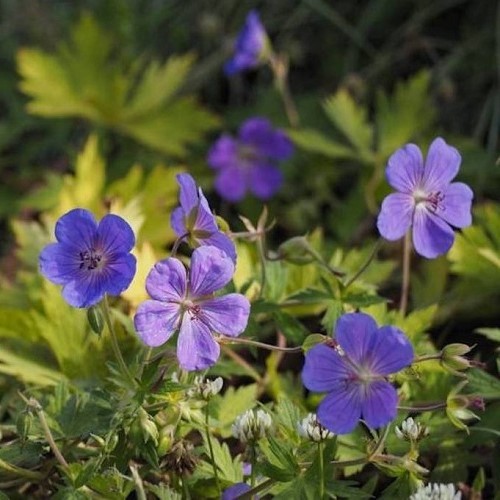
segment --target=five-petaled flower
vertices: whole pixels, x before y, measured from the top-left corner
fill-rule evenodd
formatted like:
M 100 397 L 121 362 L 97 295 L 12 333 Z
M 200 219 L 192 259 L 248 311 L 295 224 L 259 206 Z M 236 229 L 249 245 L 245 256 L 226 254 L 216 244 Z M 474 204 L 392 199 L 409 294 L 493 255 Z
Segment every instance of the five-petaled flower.
M 237 139 L 225 134 L 216 141 L 209 151 L 207 160 L 209 164 L 216 172 L 215 188 L 222 198 L 233 202 L 241 200 L 249 189 L 257 197 L 261 199 L 268 199 L 279 189 L 283 181 L 282 171 L 276 166 L 275 162 L 288 159 L 293 153 L 293 146 L 287 135 L 283 131 L 274 129 L 269 120 L 261 117 L 254 117 L 247 120 L 241 125 Z
M 243 295 L 235 293 L 215 297 L 214 292 L 225 286 L 231 279 L 234 272 L 234 264 L 230 257 L 220 249 L 212 246 L 202 246 L 193 251 L 189 272 L 177 258 L 168 258 L 156 264 L 150 272 L 146 280 L 146 288 L 152 299 L 144 302 L 140 305 L 134 319 L 136 329 L 143 342 L 149 346 L 158 346 L 164 343 L 178 330 L 177 356 L 181 367 L 186 370 L 199 370 L 207 368 L 217 362 L 221 349 L 211 333 L 215 332 L 234 337 L 242 333 L 246 327 L 250 308 L 249 302 Z
M 257 67 L 262 61 L 264 57 L 266 49 L 268 49 L 269 43 L 265 29 L 260 20 L 259 15 L 254 9 L 247 14 L 244 26 L 239 33 L 235 43 L 233 55 L 224 65 L 224 71 L 227 76 L 230 76 L 245 70 Z
M 171 224 L 178 237 L 189 237 L 190 244 L 195 247 L 200 246 L 214 246 L 224 251 L 235 263 L 236 259 L 236 252 L 234 243 L 229 236 L 219 230 L 216 220 L 210 209 L 208 202 L 200 188 L 197 189 L 194 179 L 188 173 L 176 175 L 180 188 L 180 206 L 173 210 L 171 217 Z
M 82 308 L 91 306 L 99 302 L 105 294 L 118 295 L 128 288 L 135 274 L 136 268 L 136 259 L 130 252 L 135 244 L 135 236 L 129 224 L 119 216 L 112 214 L 105 215 L 98 225 L 92 213 L 84 209 L 74 209 L 59 218 L 55 227 L 55 235 L 58 242 L 46 246 L 40 254 L 39 261 L 41 273 L 48 279 L 58 285 L 63 285 L 63 297 L 72 306 Z
M 458 151 L 449 145 L 441 138 L 436 138 L 430 146 L 425 164 L 420 150 L 415 144 L 408 144 L 398 150 L 390 157 L 386 173 L 389 184 L 398 191 L 387 196 L 383 202 L 377 223 L 380 234 L 386 239 L 392 241 L 399 239 L 412 227 L 413 242 L 416 252 L 427 258 L 434 258 L 447 252 L 453 244 L 454 234 L 452 227 L 463 228 L 471 225 L 471 207 L 473 192 L 466 184 L 452 181 L 458 173 L 461 157 Z
M 398 399 L 396 390 L 386 378 L 411 364 L 414 356 L 412 345 L 400 330 L 392 326 L 384 326 L 379 329 L 373 318 L 364 313 L 349 313 L 340 317 L 336 324 L 334 347 L 324 344 L 317 345 L 307 352 L 302 377 L 304 384 L 309 390 L 328 393 L 318 407 L 317 416 L 321 424 L 334 433 L 343 434 L 351 432 L 356 426 L 361 417 L 370 428 L 377 428 L 387 424 L 396 417 Z

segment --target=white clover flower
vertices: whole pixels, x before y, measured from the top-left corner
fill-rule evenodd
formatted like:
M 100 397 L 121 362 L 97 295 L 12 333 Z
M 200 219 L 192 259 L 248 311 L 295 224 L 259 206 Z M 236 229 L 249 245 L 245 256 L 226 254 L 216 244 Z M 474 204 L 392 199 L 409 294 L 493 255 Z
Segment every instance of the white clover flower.
M 317 419 L 317 415 L 313 413 L 309 413 L 306 417 L 299 422 L 297 426 L 299 434 L 304 437 L 314 442 L 320 442 L 334 437 L 334 434 L 324 427 Z
M 208 400 L 220 392 L 223 386 L 223 379 L 220 377 L 218 377 L 214 380 L 205 379 L 201 376 L 196 376 L 194 382 L 194 387 L 188 390 L 187 393 L 189 397 L 200 397 L 205 400 Z
M 428 435 L 429 431 L 428 427 L 422 426 L 419 422 L 415 422 L 413 418 L 410 417 L 403 421 L 401 425 L 401 429 L 396 426 L 395 433 L 398 438 L 413 442 L 417 441 Z
M 444 484 L 432 483 L 425 486 L 421 486 L 410 498 L 409 500 L 461 500 L 462 496 L 460 491 L 456 492 L 455 488 L 453 484 Z
M 272 425 L 272 420 L 270 414 L 261 409 L 257 410 L 248 410 L 244 413 L 238 416 L 232 426 L 232 430 L 233 436 L 237 438 L 243 442 L 254 441 L 259 439 L 265 437 Z

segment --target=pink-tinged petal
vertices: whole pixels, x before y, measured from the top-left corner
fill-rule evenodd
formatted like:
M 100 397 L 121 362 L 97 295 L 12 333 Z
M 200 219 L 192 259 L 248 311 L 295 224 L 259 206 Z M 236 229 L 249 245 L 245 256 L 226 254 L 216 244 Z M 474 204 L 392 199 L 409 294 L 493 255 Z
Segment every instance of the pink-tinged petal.
M 225 286 L 232 278 L 234 271 L 234 264 L 230 257 L 221 249 L 211 246 L 203 246 L 194 250 L 191 259 L 190 282 L 190 293 L 193 298 L 200 297 L 211 294 Z
M 473 198 L 473 192 L 466 184 L 457 182 L 449 185 L 443 192 L 444 199 L 438 206 L 436 213 L 438 215 L 448 223 L 458 228 L 463 228 L 471 225 L 472 221 L 471 207 Z
M 98 235 L 99 247 L 105 254 L 122 253 L 129 252 L 135 246 L 135 236 L 131 227 L 123 218 L 113 214 L 107 214 L 100 222 L 97 231 Z
M 214 246 L 224 251 L 232 260 L 235 264 L 237 257 L 236 248 L 234 243 L 232 239 L 224 233 L 220 231 L 215 232 L 207 238 L 199 239 L 196 241 L 201 245 L 210 246 Z
M 414 200 L 412 196 L 404 193 L 392 193 L 384 199 L 377 221 L 377 227 L 382 237 L 390 241 L 394 241 L 403 237 L 409 229 L 411 225 L 414 207 Z
M 259 165 L 256 165 L 252 167 L 249 173 L 249 178 L 250 190 L 257 198 L 265 200 L 273 196 L 280 188 L 283 182 L 283 174 L 279 168 L 270 164 L 263 164 Z
M 179 196 L 180 203 L 186 217 L 190 213 L 192 209 L 198 206 L 199 201 L 198 197 L 198 193 L 195 181 L 191 175 L 186 173 L 183 173 L 176 176 L 178 183 L 180 187 Z
M 337 385 L 321 402 L 317 410 L 318 421 L 325 427 L 336 434 L 346 434 L 351 432 L 356 427 L 361 416 L 362 408 L 361 389 L 358 383 L 349 383 L 345 382 Z
M 46 246 L 40 253 L 39 260 L 40 271 L 42 275 L 57 285 L 63 285 L 76 278 L 80 275 L 80 271 L 79 267 L 81 263 L 78 251 L 73 247 L 58 243 L 54 243 Z
M 73 307 L 82 308 L 87 308 L 100 302 L 104 296 L 105 292 L 102 280 L 99 280 L 96 274 L 90 274 L 82 274 L 79 278 L 69 282 L 63 286 L 62 294 L 65 301 Z
M 207 162 L 210 167 L 214 169 L 225 169 L 233 166 L 237 160 L 238 156 L 238 143 L 235 139 L 228 135 L 222 135 L 211 147 L 208 153 Z
M 388 161 L 388 165 L 386 171 L 386 177 L 390 185 L 395 189 L 403 193 L 410 194 L 420 185 L 423 174 L 423 158 L 420 149 L 415 145 L 411 143 L 404 146 L 391 155 Z
M 201 304 L 200 319 L 209 327 L 211 331 L 233 337 L 241 334 L 246 328 L 250 311 L 250 304 L 247 298 L 240 294 L 233 293 L 227 295 L 204 301 Z
M 413 224 L 413 242 L 416 252 L 422 256 L 430 259 L 435 258 L 447 252 L 452 246 L 454 239 L 454 233 L 450 226 L 442 219 L 430 211 L 423 205 L 419 205 L 415 210 Z
M 231 202 L 236 202 L 241 200 L 245 196 L 247 189 L 247 185 L 246 166 L 240 167 L 238 164 L 226 167 L 220 170 L 215 180 L 214 187 L 218 194 L 224 199 Z
M 112 259 L 106 262 L 105 265 L 100 273 L 99 278 L 102 282 L 103 287 L 108 294 L 115 296 L 119 295 L 128 288 L 134 277 L 136 270 L 136 260 L 135 256 L 129 253 L 124 253 L 120 254 L 115 254 Z
M 385 381 L 376 381 L 371 383 L 366 389 L 365 396 L 362 405 L 362 418 L 370 428 L 376 429 L 386 425 L 396 418 L 397 412 L 398 397 L 395 388 L 389 383 Z
M 177 350 L 177 355 L 181 368 L 188 371 L 199 370 L 205 369 L 215 364 L 220 354 L 220 347 L 214 339 L 208 327 L 201 321 L 193 319 L 189 314 L 185 314 L 182 320 L 178 339 Z
M 442 138 L 438 137 L 430 145 L 426 160 L 422 186 L 427 193 L 443 190 L 455 177 L 458 173 L 461 161 L 461 157 L 457 149 L 447 144 Z
M 349 313 L 341 316 L 337 321 L 335 328 L 335 338 L 350 360 L 357 365 L 365 365 L 367 357 L 370 353 L 373 339 L 378 329 L 376 322 L 371 316 L 363 313 Z
M 345 361 L 334 348 L 321 344 L 310 349 L 305 356 L 305 362 L 302 373 L 302 380 L 305 387 L 311 391 L 320 392 L 327 392 L 333 390 L 339 383 L 343 383 L 351 377 L 352 371 L 345 363 Z
M 73 209 L 59 218 L 55 227 L 55 234 L 58 241 L 66 245 L 80 249 L 93 247 L 97 234 L 97 223 L 94 217 L 88 210 L 82 209 Z
M 185 235 L 187 231 L 185 220 L 185 215 L 184 211 L 181 207 L 177 207 L 172 211 L 170 219 L 171 226 L 174 231 L 178 237 Z
M 159 346 L 167 342 L 172 335 L 179 327 L 181 310 L 179 304 L 161 302 L 154 300 L 148 300 L 140 304 L 134 317 L 134 324 L 138 335 L 143 343 L 151 347 Z
M 377 330 L 372 334 L 369 348 L 366 356 L 364 365 L 368 367 L 373 374 L 385 376 L 394 373 L 396 373 L 410 365 L 414 358 L 414 353 L 412 345 L 409 340 L 402 331 L 395 327 L 391 326 L 383 326 Z
M 157 263 L 150 271 L 146 279 L 146 289 L 152 298 L 161 301 L 178 301 L 184 299 L 186 292 L 186 284 L 187 280 L 185 267 L 177 258 L 168 258 Z

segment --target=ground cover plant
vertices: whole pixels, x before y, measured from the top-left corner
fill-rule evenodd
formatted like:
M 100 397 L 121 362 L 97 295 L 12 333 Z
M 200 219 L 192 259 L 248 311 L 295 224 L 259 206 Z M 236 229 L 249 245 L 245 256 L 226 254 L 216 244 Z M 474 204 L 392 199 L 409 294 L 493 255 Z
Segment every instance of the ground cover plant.
M 473 79 L 458 83 L 463 65 L 480 67 L 496 30 L 470 34 L 474 20 L 468 2 L 425 2 L 407 10 L 379 1 L 362 3 L 365 20 L 355 24 L 351 3 L 334 8 L 322 1 L 278 2 L 273 6 L 234 3 L 137 2 L 83 3 L 54 5 L 43 15 L 67 28 L 47 41 L 36 40 L 2 49 L 13 69 L 0 91 L 6 112 L 0 141 L 5 197 L 0 206 L 4 228 L 0 281 L 0 498 L 198 499 L 295 498 L 467 499 L 500 498 L 499 386 L 500 210 L 498 202 L 498 60 Z M 184 29 L 165 34 L 169 52 L 161 52 L 144 34 L 145 27 L 156 33 L 175 18 Z M 446 42 L 447 27 L 464 22 L 459 54 Z M 407 67 L 399 44 L 426 43 L 422 52 L 433 56 L 422 65 L 406 44 Z M 404 18 L 400 32 L 382 36 L 376 27 L 386 19 Z M 348 40 L 347 52 L 331 56 L 329 38 Z M 462 115 L 452 92 L 471 96 Z M 18 7 L 5 0 L 1 7 L 13 20 Z M 489 6 L 478 4 L 482 15 L 494 18 Z M 24 4 L 37 12 L 37 1 Z

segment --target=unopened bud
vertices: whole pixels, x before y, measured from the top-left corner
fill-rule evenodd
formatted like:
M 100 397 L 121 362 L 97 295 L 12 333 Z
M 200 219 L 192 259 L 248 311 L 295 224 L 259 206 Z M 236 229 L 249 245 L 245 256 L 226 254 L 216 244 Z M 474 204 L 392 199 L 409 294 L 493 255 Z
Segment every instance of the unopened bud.
M 266 436 L 272 425 L 272 420 L 270 414 L 260 408 L 256 410 L 249 410 L 237 417 L 232 427 L 233 436 L 241 440 L 242 442 L 255 441 Z
M 310 263 L 316 260 L 313 249 L 305 236 L 297 236 L 291 238 L 283 243 L 278 248 L 278 254 L 281 259 L 295 264 L 302 265 Z
M 334 434 L 322 425 L 319 421 L 316 414 L 310 412 L 307 416 L 298 423 L 298 431 L 300 435 L 314 442 L 321 442 L 327 439 L 330 439 L 334 437 Z
M 472 349 L 470 346 L 458 343 L 454 343 L 448 345 L 443 348 L 441 358 L 441 363 L 444 368 L 455 375 L 463 376 L 460 372 L 467 369 L 471 366 L 471 361 L 462 356 L 469 353 Z
M 87 318 L 90 326 L 94 333 L 98 335 L 102 333 L 104 326 L 105 322 L 101 311 L 98 305 L 94 305 L 87 309 Z
M 468 431 L 468 428 L 465 422 L 475 419 L 479 420 L 479 417 L 468 408 L 474 404 L 476 406 L 477 397 L 472 395 L 458 394 L 467 383 L 467 381 L 463 381 L 451 390 L 447 398 L 446 414 L 450 420 L 457 428 Z
M 418 422 L 415 422 L 413 418 L 410 417 L 403 421 L 401 425 L 401 429 L 396 426 L 395 433 L 399 439 L 400 439 L 412 442 L 417 442 L 429 434 L 429 429 Z

